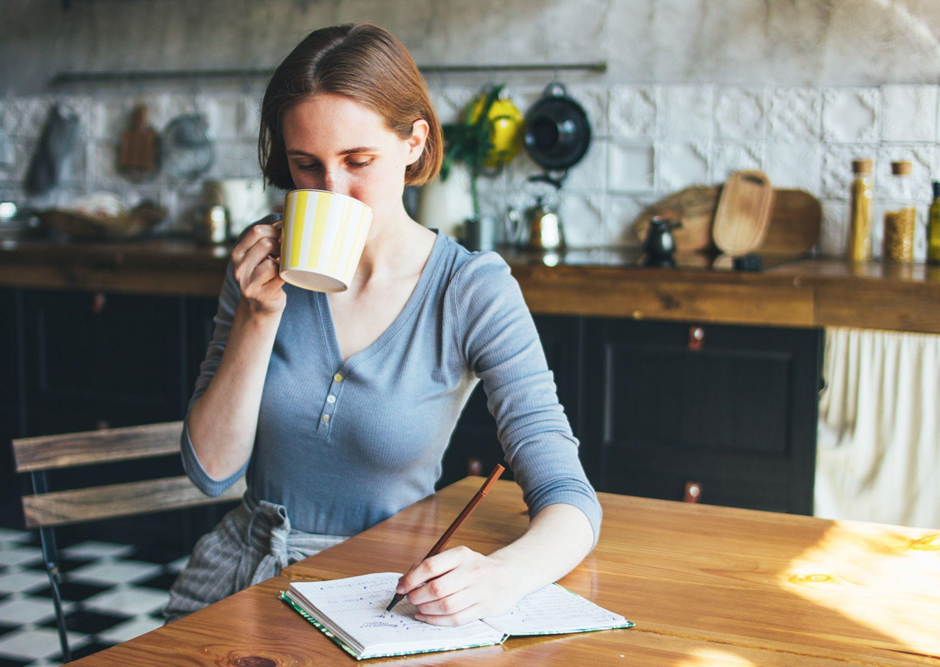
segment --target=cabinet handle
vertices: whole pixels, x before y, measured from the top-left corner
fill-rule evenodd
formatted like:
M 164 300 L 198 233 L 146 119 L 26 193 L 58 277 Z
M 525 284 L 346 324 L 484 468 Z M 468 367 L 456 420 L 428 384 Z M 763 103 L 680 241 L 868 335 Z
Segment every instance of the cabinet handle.
M 702 490 L 700 482 L 688 481 L 685 485 L 683 502 L 698 503 L 700 499 Z
M 700 350 L 703 344 L 705 336 L 705 330 L 699 326 L 691 326 L 689 332 L 689 336 L 688 349 L 695 351 Z
M 91 310 L 93 314 L 99 314 L 103 312 L 105 308 L 107 300 L 104 293 L 97 292 L 93 295 L 92 304 Z
M 483 464 L 481 458 L 467 458 L 467 474 L 470 476 L 482 476 L 483 472 Z

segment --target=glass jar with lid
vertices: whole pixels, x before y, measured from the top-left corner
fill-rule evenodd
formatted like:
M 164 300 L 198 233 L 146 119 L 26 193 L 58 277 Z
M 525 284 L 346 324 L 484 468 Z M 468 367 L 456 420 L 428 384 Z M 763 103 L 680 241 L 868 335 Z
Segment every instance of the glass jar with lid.
M 847 247 L 847 256 L 850 261 L 866 261 L 871 259 L 871 234 L 872 184 L 872 159 L 857 159 L 852 162 L 853 179 L 850 191 L 850 209 L 849 232 Z
M 886 211 L 884 215 L 883 258 L 887 262 L 909 263 L 913 261 L 914 238 L 916 215 L 911 179 L 912 169 L 912 163 L 908 161 L 896 161 L 891 164 L 892 179 L 896 180 L 895 187 L 891 188 L 897 195 L 898 206 L 892 210 Z

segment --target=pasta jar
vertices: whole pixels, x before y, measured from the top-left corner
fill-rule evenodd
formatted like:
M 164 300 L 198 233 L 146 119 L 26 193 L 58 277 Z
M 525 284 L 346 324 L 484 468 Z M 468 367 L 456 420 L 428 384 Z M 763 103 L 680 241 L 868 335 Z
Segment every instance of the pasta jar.
M 908 161 L 896 161 L 891 163 L 892 178 L 896 179 L 897 187 L 893 189 L 898 193 L 899 208 L 884 213 L 883 259 L 890 262 L 905 263 L 911 263 L 913 259 L 914 238 L 916 214 L 911 183 L 912 163 Z
M 871 259 L 871 220 L 872 198 L 872 159 L 857 159 L 852 162 L 853 179 L 850 191 L 850 210 L 849 233 L 847 247 L 848 259 L 852 261 L 866 261 Z

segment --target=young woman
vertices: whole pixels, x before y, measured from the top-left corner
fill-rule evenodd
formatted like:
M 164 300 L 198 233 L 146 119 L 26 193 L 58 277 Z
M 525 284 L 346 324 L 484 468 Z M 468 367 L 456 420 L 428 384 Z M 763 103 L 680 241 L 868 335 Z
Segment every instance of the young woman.
M 263 221 L 251 227 L 233 249 L 220 300 L 215 332 L 191 401 L 181 442 L 184 465 L 196 485 L 210 496 L 223 492 L 247 470 L 248 490 L 242 503 L 199 541 L 187 566 L 174 585 L 164 613 L 169 622 L 279 572 L 280 568 L 362 531 L 432 493 L 441 471 L 441 460 L 461 410 L 477 382 L 482 380 L 508 463 L 523 491 L 531 519 L 527 531 L 516 541 L 486 556 L 459 546 L 413 566 L 398 586 L 428 623 L 452 625 L 506 612 L 523 596 L 559 578 L 576 566 L 597 542 L 601 509 L 578 459 L 578 446 L 561 405 L 534 324 L 507 264 L 496 253 L 474 253 L 409 218 L 401 202 L 405 184 L 420 185 L 436 175 L 442 158 L 442 134 L 422 77 L 404 46 L 385 29 L 362 23 L 316 30 L 301 42 L 275 71 L 263 98 L 259 149 L 263 174 L 276 187 L 330 190 L 357 198 L 371 207 L 375 216 L 353 283 L 346 292 L 328 295 L 287 286 L 278 274 L 280 226 Z

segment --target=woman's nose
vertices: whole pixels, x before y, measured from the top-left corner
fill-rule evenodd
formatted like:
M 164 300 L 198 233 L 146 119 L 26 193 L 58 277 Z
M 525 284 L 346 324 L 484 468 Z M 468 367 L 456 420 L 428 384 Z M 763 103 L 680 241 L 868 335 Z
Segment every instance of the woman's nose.
M 333 192 L 340 194 L 348 195 L 348 184 L 347 180 L 341 172 L 335 171 L 327 171 L 324 175 L 324 189 Z

